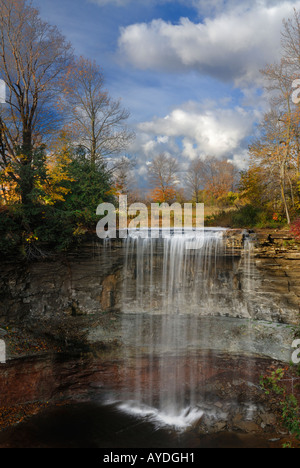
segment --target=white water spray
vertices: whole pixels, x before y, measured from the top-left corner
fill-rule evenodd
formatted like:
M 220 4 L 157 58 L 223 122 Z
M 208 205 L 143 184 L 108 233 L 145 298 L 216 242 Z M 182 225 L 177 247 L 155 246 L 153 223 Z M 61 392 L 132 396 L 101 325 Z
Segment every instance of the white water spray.
M 186 246 L 194 240 L 192 232 L 184 235 L 175 231 L 170 236 L 163 238 L 146 238 L 135 231 L 124 241 L 126 250 L 122 299 L 123 325 L 122 335 L 125 343 L 125 365 L 122 370 L 125 387 L 122 395 L 120 408 L 135 415 L 144 416 L 159 423 L 182 429 L 199 420 L 204 414 L 198 400 L 200 389 L 201 373 L 207 375 L 211 370 L 202 368 L 197 356 L 200 349 L 209 356 L 211 366 L 213 357 L 210 351 L 210 337 L 214 335 L 214 319 L 208 320 L 204 325 L 199 318 L 208 317 L 233 316 L 237 304 L 232 293 L 232 273 L 233 251 L 226 251 L 225 228 L 206 229 L 198 247 L 192 249 Z M 247 244 L 245 261 L 250 274 L 251 246 Z M 247 311 L 242 307 L 236 312 L 237 316 L 249 319 Z M 204 356 L 202 363 L 207 361 Z

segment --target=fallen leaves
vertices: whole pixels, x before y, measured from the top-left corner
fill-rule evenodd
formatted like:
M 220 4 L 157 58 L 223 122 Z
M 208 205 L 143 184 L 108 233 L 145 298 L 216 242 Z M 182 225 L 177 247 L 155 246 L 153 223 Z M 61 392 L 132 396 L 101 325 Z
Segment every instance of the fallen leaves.
M 20 423 L 26 419 L 31 417 L 39 413 L 45 409 L 51 406 L 64 406 L 68 404 L 68 401 L 62 400 L 63 401 L 51 402 L 45 401 L 43 402 L 39 401 L 20 404 L 15 405 L 10 407 L 0 407 L 0 432 L 10 427 Z
M 43 353 L 50 351 L 60 352 L 61 350 L 58 346 L 54 346 L 45 339 L 35 337 L 23 331 L 15 329 L 6 328 L 7 334 L 5 338 L 7 352 L 10 357 L 16 357 L 33 355 Z
M 20 423 L 27 417 L 32 416 L 36 414 L 43 409 L 49 406 L 49 402 L 32 402 L 34 403 L 29 403 L 16 405 L 8 408 L 6 407 L 0 407 L 0 431 L 5 429 L 16 424 Z

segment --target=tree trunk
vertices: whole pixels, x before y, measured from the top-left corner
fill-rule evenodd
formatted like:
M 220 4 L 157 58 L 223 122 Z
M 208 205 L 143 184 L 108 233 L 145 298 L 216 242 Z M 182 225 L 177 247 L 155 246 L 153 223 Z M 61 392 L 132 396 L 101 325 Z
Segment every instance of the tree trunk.
M 27 206 L 32 204 L 32 197 L 31 197 L 34 186 L 34 176 L 32 164 L 32 154 L 33 150 L 32 145 L 32 134 L 31 129 L 23 129 L 23 143 L 21 148 L 20 163 L 20 183 L 19 181 L 21 196 L 22 204 L 27 205 Z
M 285 188 L 285 171 L 284 164 L 282 164 L 281 167 L 280 180 L 280 184 L 281 194 L 285 210 L 287 221 L 290 226 L 291 222 L 291 221 L 288 207 L 286 199 Z

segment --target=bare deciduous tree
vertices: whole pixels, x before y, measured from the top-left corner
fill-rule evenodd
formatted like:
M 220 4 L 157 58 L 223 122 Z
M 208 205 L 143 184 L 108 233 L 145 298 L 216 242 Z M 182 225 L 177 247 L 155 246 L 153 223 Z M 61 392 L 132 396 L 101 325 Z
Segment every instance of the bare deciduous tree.
M 115 182 L 117 192 L 123 195 L 127 195 L 129 204 L 136 201 L 136 194 L 137 190 L 135 186 L 135 180 L 133 170 L 136 164 L 136 160 L 132 160 L 125 156 L 123 156 L 118 162 L 114 168 L 113 175 Z
M 176 191 L 177 179 L 177 175 L 179 170 L 179 166 L 177 160 L 165 153 L 161 153 L 155 158 L 151 162 L 148 167 L 148 179 L 150 184 L 153 188 L 159 192 L 159 196 L 155 198 L 160 201 L 169 202 L 175 195 Z
M 237 183 L 238 175 L 238 171 L 234 164 L 225 160 L 219 160 L 214 157 L 210 156 L 203 159 L 198 159 L 191 162 L 188 172 L 186 180 L 188 187 L 191 191 L 196 202 L 199 202 L 199 193 L 201 189 L 209 192 L 215 199 L 231 191 L 235 190 Z
M 32 7 L 31 2 L 24 0 L 1 0 L 0 5 L 0 77 L 7 85 L 7 103 L 1 111 L 0 118 L 1 146 L 1 167 L 7 171 L 20 188 L 22 203 L 30 203 L 30 194 L 34 184 L 33 151 L 36 144 L 41 142 L 57 125 L 58 114 L 54 109 L 61 78 L 72 55 L 71 46 L 56 28 L 41 20 L 38 10 Z
M 71 119 L 73 136 L 79 145 L 85 148 L 90 159 L 92 166 L 96 166 L 97 161 L 103 163 L 104 158 L 110 156 L 118 154 L 126 149 L 134 136 L 133 132 L 129 131 L 126 122 L 129 116 L 129 112 L 122 108 L 120 100 L 113 100 L 104 88 L 104 77 L 98 65 L 93 61 L 80 57 L 69 68 L 64 85 L 64 89 L 65 101 L 69 108 Z
M 263 157 L 261 150 L 257 150 L 258 144 L 252 146 L 251 151 L 252 157 L 257 157 L 261 164 L 266 164 L 266 159 L 269 155 L 269 164 L 277 181 L 288 224 L 291 222 L 290 209 L 288 199 L 295 203 L 294 194 L 298 194 L 298 189 L 294 190 L 293 183 L 296 188 L 299 182 L 300 170 L 300 156 L 299 107 L 293 106 L 293 80 L 299 79 L 300 51 L 300 13 L 295 10 L 292 18 L 283 21 L 283 29 L 281 34 L 282 44 L 282 57 L 280 62 L 266 66 L 262 73 L 266 80 L 266 88 L 270 94 L 270 111 L 266 113 L 261 127 L 262 131 L 260 145 L 268 149 Z
M 294 9 L 293 17 L 283 21 L 283 29 L 281 33 L 282 52 L 284 58 L 287 62 L 291 68 L 296 74 L 299 79 L 300 57 L 300 12 Z
M 291 221 L 288 199 L 290 195 L 293 199 L 293 190 L 290 190 L 292 173 L 296 170 L 295 163 L 292 157 L 293 152 L 290 137 L 290 122 L 285 122 L 285 119 L 290 120 L 288 115 L 282 115 L 274 106 L 270 112 L 266 113 L 263 121 L 261 124 L 261 135 L 250 147 L 250 153 L 253 163 L 266 171 L 269 175 L 269 185 L 272 184 L 273 188 L 273 198 L 276 199 L 280 194 L 288 223 L 289 225 Z
M 191 194 L 192 198 L 196 203 L 200 202 L 200 192 L 204 187 L 204 162 L 200 159 L 196 159 L 191 162 L 188 169 L 186 177 L 186 183 L 188 190 Z

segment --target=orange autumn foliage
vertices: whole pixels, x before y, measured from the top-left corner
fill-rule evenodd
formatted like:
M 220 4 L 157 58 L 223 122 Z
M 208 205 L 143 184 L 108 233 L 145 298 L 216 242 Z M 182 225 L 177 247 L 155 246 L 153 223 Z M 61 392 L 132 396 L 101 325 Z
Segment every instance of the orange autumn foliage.
M 172 187 L 167 187 L 163 189 L 158 187 L 151 191 L 150 196 L 151 198 L 154 203 L 168 203 L 173 202 L 176 197 L 176 192 L 174 188 Z

